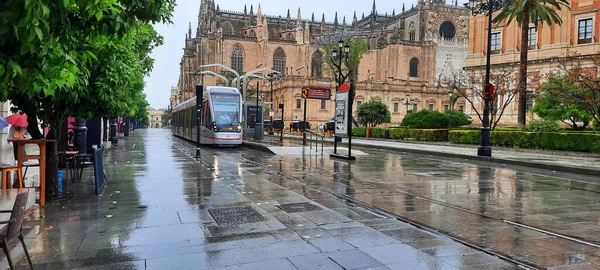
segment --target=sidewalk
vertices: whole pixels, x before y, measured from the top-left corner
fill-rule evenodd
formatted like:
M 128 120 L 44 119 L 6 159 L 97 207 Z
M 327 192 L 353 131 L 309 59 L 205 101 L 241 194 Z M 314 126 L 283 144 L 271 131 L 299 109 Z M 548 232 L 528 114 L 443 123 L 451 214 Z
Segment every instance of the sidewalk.
M 70 199 L 50 203 L 25 224 L 27 232 L 36 232 L 27 241 L 36 269 L 326 269 L 520 269 L 499 258 L 461 244 L 446 237 L 423 230 L 385 215 L 371 211 L 283 175 L 265 169 L 253 160 L 262 158 L 259 151 L 249 152 L 243 148 L 202 148 L 201 157 L 197 162 L 193 145 L 172 137 L 168 130 L 153 129 L 125 139 L 106 151 L 104 158 L 107 186 L 103 196 L 93 196 L 91 170 L 86 172 L 76 194 Z M 26 261 L 21 258 L 20 265 L 25 270 Z
M 557 171 L 590 175 L 595 176 L 600 176 L 600 153 L 586 153 L 566 152 L 532 149 L 514 149 L 503 147 L 493 147 L 493 157 L 477 157 L 477 145 L 454 145 L 449 143 L 429 142 L 417 142 L 393 140 L 357 138 L 353 138 L 352 143 L 354 147 L 364 147 L 431 155 L 491 162 L 511 165 L 526 166 Z M 290 135 L 284 135 L 284 138 L 297 140 L 301 140 L 302 136 Z M 333 144 L 333 139 L 326 137 L 325 142 Z M 347 147 L 347 141 L 345 138 L 341 146 Z M 272 140 L 279 139 L 273 136 L 266 136 Z

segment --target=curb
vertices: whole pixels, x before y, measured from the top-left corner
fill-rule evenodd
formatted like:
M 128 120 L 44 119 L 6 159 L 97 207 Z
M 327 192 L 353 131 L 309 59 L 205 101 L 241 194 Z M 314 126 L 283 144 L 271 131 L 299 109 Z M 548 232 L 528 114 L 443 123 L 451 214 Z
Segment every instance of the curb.
M 394 146 L 364 144 L 359 142 L 353 142 L 353 146 L 393 151 L 401 151 L 411 153 L 453 158 L 465 159 L 484 162 L 505 164 L 510 165 L 530 167 L 540 169 L 570 173 L 587 175 L 590 176 L 600 176 L 600 170 L 577 167 L 573 167 L 551 164 L 547 164 L 534 162 L 522 161 L 491 157 L 482 157 L 476 156 L 433 151 L 409 148 L 405 148 Z M 253 142 L 253 144 L 258 144 L 267 149 L 267 152 L 274 153 L 264 144 Z M 302 140 L 302 138 L 291 137 L 287 137 L 287 139 L 296 140 Z M 333 142 L 325 140 L 326 143 L 331 143 Z
M 254 142 L 245 141 L 245 139 L 242 143 L 242 146 L 248 148 L 264 152 L 275 155 L 276 153 L 272 151 L 269 147 L 270 147 L 270 145 Z

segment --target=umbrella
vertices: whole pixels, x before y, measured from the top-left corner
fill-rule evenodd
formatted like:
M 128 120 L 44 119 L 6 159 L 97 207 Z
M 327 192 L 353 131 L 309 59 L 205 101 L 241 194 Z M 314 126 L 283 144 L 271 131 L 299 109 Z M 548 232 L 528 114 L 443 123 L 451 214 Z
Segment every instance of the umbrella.
M 28 126 L 27 117 L 27 115 L 25 114 L 17 114 L 19 113 L 8 116 L 6 119 L 8 123 L 17 127 L 19 127 L 24 128 Z
M 0 118 L 0 129 L 2 129 L 8 126 L 9 124 L 7 120 L 5 118 L 1 117 Z

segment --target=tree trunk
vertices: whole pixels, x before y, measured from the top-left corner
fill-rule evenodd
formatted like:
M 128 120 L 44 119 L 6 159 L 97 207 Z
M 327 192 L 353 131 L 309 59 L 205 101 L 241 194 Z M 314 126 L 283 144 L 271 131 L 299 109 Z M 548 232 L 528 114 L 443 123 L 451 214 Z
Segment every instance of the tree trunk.
M 519 99 L 518 102 L 518 125 L 522 126 L 526 125 L 527 98 L 527 68 L 528 54 L 529 14 L 529 9 L 525 6 L 523 13 L 523 20 L 521 24 L 521 43 L 520 60 L 519 71 L 518 94 Z
M 28 115 L 27 120 L 28 123 L 27 130 L 30 135 L 34 140 L 43 139 L 44 137 L 38 126 L 37 116 L 35 113 L 27 112 L 26 111 L 27 117 Z
M 46 154 L 46 201 L 50 201 L 56 197 L 58 193 L 58 158 L 56 145 L 57 143 L 56 137 L 51 127 L 47 139 L 56 140 L 55 142 L 47 143 Z M 43 134 L 38 127 L 37 116 L 36 112 L 26 112 L 28 116 L 28 127 L 27 129 L 33 140 L 38 139 L 44 139 Z M 60 132 L 60 125 L 56 125 L 53 129 L 58 129 Z

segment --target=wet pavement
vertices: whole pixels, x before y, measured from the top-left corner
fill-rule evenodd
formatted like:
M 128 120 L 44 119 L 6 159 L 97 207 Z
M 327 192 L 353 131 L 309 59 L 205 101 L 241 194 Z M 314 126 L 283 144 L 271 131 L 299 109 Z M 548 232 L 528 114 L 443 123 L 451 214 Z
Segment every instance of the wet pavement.
M 552 171 L 542 173 L 470 164 L 459 160 L 445 161 L 425 156 L 412 156 L 385 151 L 358 148 L 369 155 L 362 156 L 355 162 L 337 161 L 317 155 L 293 156 L 277 155 L 258 161 L 275 168 L 281 172 L 310 186 L 327 190 L 340 197 L 377 208 L 401 218 L 433 229 L 465 242 L 503 255 L 526 264 L 543 267 L 556 267 L 572 269 L 600 269 L 600 226 L 600 201 L 598 179 L 573 175 L 569 177 L 553 175 Z M 298 142 L 286 141 L 286 145 L 294 145 Z
M 381 162 L 374 162 L 375 155 L 369 154 L 353 165 L 307 155 L 294 157 L 276 156 L 244 148 L 202 148 L 201 159 L 194 159 L 195 148 L 189 143 L 171 136 L 168 130 L 143 130 L 107 150 L 104 157 L 107 186 L 103 196 L 94 196 L 91 171 L 87 169 L 82 182 L 72 185 L 73 192 L 43 208 L 36 207 L 34 213 L 28 216 L 24 226 L 26 241 L 36 269 L 382 269 L 519 269 L 516 265 L 456 241 L 442 234 L 431 232 L 400 221 L 390 215 L 361 206 L 365 201 L 385 210 L 384 205 L 394 205 L 406 213 L 424 214 L 444 210 L 432 203 L 423 203 L 398 193 L 407 185 L 392 181 L 407 173 L 401 170 L 394 173 L 390 169 L 402 169 L 392 156 Z M 474 219 L 468 224 L 455 224 L 471 236 L 486 239 L 484 222 Z M 423 186 L 426 181 L 413 179 L 414 191 L 434 190 L 436 185 Z M 387 190 L 370 184 L 369 180 L 382 180 L 378 184 L 389 186 Z M 387 168 L 391 171 L 382 176 L 377 168 Z M 10 248 L 18 259 L 20 246 Z M 449 213 L 439 212 L 437 220 L 441 221 Z M 19 266 L 25 270 L 26 260 L 20 259 Z M 419 165 L 417 159 L 406 166 Z M 516 234 L 505 231 L 507 237 Z M 403 198 L 402 205 L 394 202 Z

